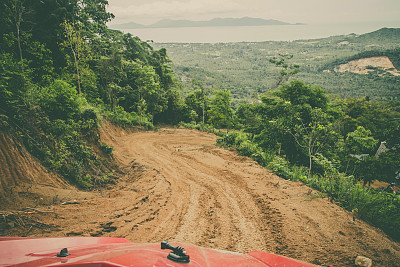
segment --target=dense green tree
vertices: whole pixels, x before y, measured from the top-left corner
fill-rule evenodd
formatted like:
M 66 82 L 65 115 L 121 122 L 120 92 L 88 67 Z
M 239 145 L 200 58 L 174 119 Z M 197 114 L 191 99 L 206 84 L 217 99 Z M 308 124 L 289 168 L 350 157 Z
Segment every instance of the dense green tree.
M 254 135 L 254 141 L 266 151 L 276 153 L 280 155 L 285 155 L 291 162 L 308 166 L 310 176 L 313 169 L 313 163 L 315 155 L 329 155 L 334 148 L 335 143 L 338 138 L 336 118 L 340 112 L 334 107 L 330 105 L 327 97 L 320 87 L 307 85 L 303 82 L 295 80 L 289 84 L 281 86 L 277 91 L 261 96 L 262 104 L 248 104 L 239 108 L 236 116 L 240 119 L 239 121 L 244 129 Z
M 169 65 L 171 62 L 167 55 L 166 49 L 162 47 L 162 49 L 156 51 L 152 51 L 149 63 L 154 67 L 155 71 L 159 77 L 160 83 L 160 85 L 163 89 L 165 91 L 169 90 L 171 86 L 175 84 L 174 78 L 174 74 Z
M 92 35 L 98 34 L 103 35 L 107 28 L 105 24 L 115 17 L 114 15 L 106 10 L 108 4 L 108 0 L 75 0 L 77 3 L 77 18 L 79 22 L 83 24 L 86 31 L 87 35 Z
M 253 133 L 253 134 L 258 131 L 258 129 L 261 125 L 261 119 L 258 113 L 258 109 L 261 105 L 252 104 L 244 102 L 242 103 L 241 103 L 237 109 L 234 114 L 234 124 L 236 129 L 242 129 L 246 131 L 246 132 Z
M 203 82 L 202 82 L 198 80 L 192 80 L 193 87 L 199 89 L 201 93 L 201 95 L 199 99 L 201 100 L 202 110 L 201 114 L 202 118 L 202 123 L 204 124 L 206 120 L 206 114 L 207 106 L 206 108 L 207 102 L 207 98 L 208 100 L 206 88 L 204 86 Z M 199 114 L 198 112 L 197 114 Z
M 294 115 L 295 111 L 290 103 L 272 95 L 263 95 L 261 98 L 262 104 L 255 106 L 254 110 L 259 118 L 260 122 L 258 127 L 249 127 L 250 132 L 253 134 L 255 139 L 260 146 L 266 151 L 280 154 L 283 148 L 285 154 L 294 160 L 294 158 L 289 155 L 295 155 L 299 154 L 293 139 L 287 130 Z
M 208 111 L 209 115 L 209 122 L 215 127 L 220 129 L 223 128 L 231 128 L 232 124 L 232 120 L 233 112 L 231 106 L 231 98 L 230 91 L 226 90 L 216 90 L 213 94 L 214 97 L 212 98 L 210 103 L 210 107 Z
M 385 141 L 388 129 L 392 128 L 399 122 L 395 119 L 399 117 L 399 111 L 395 104 L 386 103 L 377 101 L 369 101 L 365 98 L 360 99 L 349 99 L 344 101 L 343 109 L 346 115 L 343 122 L 343 133 L 344 135 L 355 130 L 358 126 L 362 126 L 366 129 L 371 131 L 372 136 L 378 140 Z
M 78 89 L 79 94 L 83 93 L 81 87 L 82 79 L 82 73 L 85 71 L 83 70 L 88 68 L 88 62 L 91 58 L 91 53 L 90 48 L 83 36 L 81 25 L 65 21 L 63 23 L 65 40 L 61 45 L 71 53 L 72 59 L 68 56 L 68 65 L 72 66 L 75 71 L 76 75 L 76 81 Z M 69 55 L 69 53 L 65 54 Z
M 103 103 L 109 104 L 113 111 L 117 103 L 117 97 L 118 91 L 114 90 L 117 83 L 119 83 L 123 86 L 128 86 L 128 81 L 123 82 L 123 77 L 127 76 L 128 71 L 126 68 L 124 72 L 125 65 L 122 63 L 122 59 L 120 55 L 115 52 L 107 57 L 105 56 L 100 57 L 97 61 L 97 66 L 98 77 L 100 84 L 99 88 L 96 92 L 92 92 L 88 97 L 95 99 L 101 99 Z M 130 98 L 128 95 L 125 97 Z
M 191 121 L 190 112 L 184 101 L 181 97 L 178 91 L 174 88 L 167 91 L 165 95 L 165 98 L 167 102 L 165 109 L 161 112 L 155 115 L 154 119 L 156 123 L 163 123 L 176 124 L 182 121 L 189 122 Z
M 198 122 L 202 122 L 203 120 L 207 120 L 208 118 L 207 114 L 205 114 L 205 110 L 207 110 L 209 106 L 209 101 L 208 96 L 206 96 L 202 90 L 199 89 L 187 95 L 185 99 L 185 103 L 190 111 L 196 112 L 195 113 L 195 121 Z
M 6 24 L 10 29 L 15 35 L 17 42 L 19 60 L 21 64 L 23 70 L 23 61 L 22 42 L 21 37 L 22 39 L 22 31 L 21 26 L 22 22 L 26 19 L 27 8 L 25 4 L 25 1 L 21 0 L 7 0 L 2 3 L 1 8 L 3 9 L 4 17 L 2 22 Z M 11 30 L 13 28 L 15 30 Z
M 23 100 L 29 80 L 27 80 L 25 76 L 21 71 L 21 62 L 15 61 L 12 55 L 7 53 L 0 53 L 0 114 L 4 114 L 8 116 L 16 115 L 19 109 L 24 105 Z
M 379 174 L 378 178 L 382 178 L 385 182 L 400 184 L 400 123 L 400 116 L 392 121 L 392 124 L 387 129 L 386 140 L 382 143 L 386 146 L 387 150 L 380 154 L 375 156 L 379 159 Z
M 398 155 L 399 139 L 394 136 L 399 136 L 399 112 L 396 104 L 369 101 L 365 99 L 356 99 L 329 101 L 325 93 L 320 87 L 308 85 L 303 82 L 295 80 L 288 84 L 281 86 L 277 91 L 261 96 L 261 103 L 251 104 L 242 104 L 236 112 L 235 116 L 238 127 L 252 134 L 252 140 L 265 151 L 283 155 L 292 163 L 308 166 L 310 176 L 312 172 L 324 173 L 324 167 L 321 162 L 335 162 L 336 169 L 368 182 L 377 179 L 392 181 L 398 176 Z M 386 141 L 388 150 L 375 157 L 379 141 Z
M 151 127 L 151 119 L 158 119 L 157 122 L 177 123 L 181 120 L 188 120 L 190 112 L 177 91 L 179 85 L 175 78 L 165 49 L 155 50 L 146 42 L 142 41 L 137 37 L 107 28 L 106 23 L 114 16 L 105 10 L 109 1 L 103 0 L 5 0 L 0 2 L 0 115 L 3 121 L 12 121 L 30 150 L 47 165 L 81 186 L 89 186 L 98 179 L 101 162 L 86 144 L 89 140 L 94 146 L 98 143 L 97 118 L 100 114 L 115 122 L 124 125 L 140 125 Z
M 315 108 L 311 110 L 311 121 L 307 124 L 304 123 L 301 116 L 297 116 L 298 123 L 295 125 L 294 129 L 287 129 L 291 133 L 299 147 L 305 149 L 308 156 L 309 166 L 309 171 L 308 176 L 311 177 L 313 159 L 316 155 L 324 152 L 325 147 L 335 139 L 336 135 L 332 122 L 332 117 L 319 108 Z
M 373 154 L 376 150 L 378 141 L 371 136 L 371 132 L 370 130 L 366 130 L 363 126 L 358 126 L 356 130 L 354 132 L 348 133 L 345 142 L 346 149 L 348 153 L 346 154 Z
M 148 109 L 152 116 L 157 113 L 161 112 L 166 104 L 163 92 L 161 91 L 157 76 L 152 66 L 141 65 L 140 63 L 136 62 L 130 62 L 129 65 L 129 69 L 128 74 L 130 74 L 130 81 L 133 82 L 129 84 L 133 90 L 137 90 L 137 93 L 139 101 L 137 108 L 142 123 L 143 113 Z
M 130 33 L 123 35 L 123 39 L 125 48 L 123 52 L 124 56 L 127 60 L 139 60 L 145 63 L 148 63 L 149 55 L 152 48 L 148 43 L 142 41 L 137 37 L 132 36 Z
M 394 183 L 398 185 L 400 184 L 400 156 L 398 150 L 399 149 L 391 149 L 379 155 L 377 159 L 378 163 L 376 164 L 377 168 L 375 173 L 377 174 L 373 179 L 384 181 L 390 183 Z M 365 177 L 361 177 L 362 180 Z
M 328 98 L 323 90 L 318 86 L 313 86 L 305 84 L 303 81 L 295 80 L 289 84 L 283 85 L 279 90 L 275 92 L 275 96 L 276 95 L 285 100 L 290 102 L 294 105 L 300 106 L 303 105 L 308 105 L 313 108 L 318 108 L 325 109 L 327 108 Z
M 65 120 L 74 118 L 74 117 L 79 111 L 80 105 L 78 93 L 76 88 L 65 82 L 57 79 L 54 83 L 44 88 L 40 88 L 36 93 L 39 100 L 38 102 L 43 110 L 48 114 L 50 118 L 54 120 L 59 119 Z

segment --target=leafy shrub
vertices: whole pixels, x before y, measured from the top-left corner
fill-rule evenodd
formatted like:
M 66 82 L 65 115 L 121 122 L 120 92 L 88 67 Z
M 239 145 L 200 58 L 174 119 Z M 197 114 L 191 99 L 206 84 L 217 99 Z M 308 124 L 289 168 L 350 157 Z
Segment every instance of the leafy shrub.
M 355 178 L 351 176 L 345 176 L 337 171 L 335 163 L 330 161 L 322 155 L 317 154 L 313 159 L 315 167 L 321 169 L 321 175 L 314 175 L 308 178 L 308 168 L 303 166 L 297 166 L 292 164 L 284 158 L 262 151 L 262 149 L 248 139 L 248 135 L 241 133 L 234 132 L 228 134 L 217 140 L 217 144 L 221 146 L 232 147 L 236 147 L 240 155 L 251 157 L 261 165 L 270 168 L 274 173 L 283 178 L 301 182 L 328 195 L 337 201 L 339 205 L 350 211 L 357 211 L 357 216 L 366 221 L 380 228 L 397 240 L 400 240 L 400 197 L 386 192 L 378 192 L 372 189 L 365 187 L 357 182 Z
M 285 179 L 292 179 L 293 175 L 294 176 L 288 161 L 287 161 L 281 157 L 277 156 L 275 156 L 273 160 L 268 164 L 268 168 L 269 168 L 276 174 L 281 177 Z
M 190 122 L 191 123 L 180 122 L 178 125 L 178 126 L 191 129 L 195 129 L 200 131 L 212 133 L 217 135 L 220 136 L 224 135 L 224 133 L 215 129 L 214 127 L 208 124 L 203 124 L 201 121 L 200 123 Z
M 10 119 L 5 115 L 1 114 L 0 115 L 0 129 L 3 129 L 8 128 L 9 124 L 8 120 Z
M 239 132 L 229 132 L 231 133 L 223 134 L 221 135 L 222 139 L 216 141 L 220 144 L 229 147 L 234 147 L 232 146 L 239 147 L 243 142 L 248 141 L 249 141 L 249 136 L 247 133 Z
M 81 112 L 80 117 L 84 120 L 92 120 L 96 122 L 97 124 L 98 120 L 98 116 L 96 111 L 92 108 L 89 108 L 85 109 Z
M 93 186 L 94 177 L 106 169 L 101 159 L 97 157 L 92 148 L 87 142 L 91 142 L 94 145 L 98 144 L 99 137 L 98 132 L 98 112 L 85 101 L 82 97 L 77 95 L 75 88 L 62 81 L 56 81 L 45 88 L 32 87 L 27 95 L 28 100 L 31 104 L 30 110 L 22 115 L 19 124 L 20 135 L 24 138 L 25 144 L 30 152 L 41 160 L 45 166 L 55 171 L 79 187 L 85 188 Z M 61 100 L 61 104 L 57 102 Z
M 113 146 L 109 146 L 109 145 L 103 142 L 100 146 L 100 149 L 106 154 L 111 155 L 113 150 L 114 150 Z
M 42 145 L 46 152 L 41 154 L 45 165 L 56 171 L 76 184 L 83 187 L 87 187 L 87 176 L 90 170 L 89 166 L 92 166 L 98 164 L 98 159 L 91 149 L 82 138 L 80 123 L 73 120 L 64 120 L 58 119 L 53 121 L 49 121 L 40 125 L 43 133 L 45 133 L 45 139 L 42 140 Z
M 79 107 L 80 105 L 77 92 L 75 88 L 69 84 L 63 81 L 59 80 L 55 80 L 52 84 L 47 87 L 39 89 L 40 106 L 46 113 L 50 118 L 55 119 L 70 119 L 74 117 L 79 111 Z
M 238 137 L 239 133 L 237 132 L 232 132 L 227 134 L 221 138 L 216 141 L 228 147 L 230 147 L 235 146 L 236 142 L 236 138 Z
M 400 197 L 386 192 L 379 192 L 369 188 L 365 187 L 357 182 L 353 177 L 337 174 L 333 176 L 314 176 L 307 179 L 306 175 L 302 181 L 309 186 L 327 194 L 339 202 L 340 205 L 350 211 L 355 211 L 360 218 L 382 229 L 394 238 L 400 241 Z
M 237 151 L 238 151 L 240 155 L 245 156 L 252 157 L 253 155 L 261 153 L 261 149 L 255 144 L 248 140 L 244 140 L 246 141 L 241 142 L 239 146 L 237 147 Z
M 253 153 L 252 158 L 256 161 L 262 166 L 268 166 L 269 163 L 273 161 L 276 156 L 274 154 L 266 152 L 258 152 L 254 154 Z
M 112 111 L 105 111 L 104 113 L 105 117 L 111 121 L 113 123 L 122 127 L 133 126 L 142 126 L 146 128 L 147 129 L 152 129 L 153 125 L 152 126 L 151 119 L 147 116 L 142 116 L 142 122 L 139 115 L 134 112 L 126 112 L 122 107 L 118 106 Z
M 249 140 L 249 136 L 248 134 L 243 132 L 239 132 L 239 133 L 236 138 L 235 141 L 235 145 L 238 146 L 239 146 L 244 142 L 248 140 Z
M 321 154 L 319 153 L 318 153 L 312 158 L 313 162 L 313 172 L 316 173 L 327 175 L 336 174 L 338 173 L 337 166 L 336 168 L 337 163 L 331 161 Z

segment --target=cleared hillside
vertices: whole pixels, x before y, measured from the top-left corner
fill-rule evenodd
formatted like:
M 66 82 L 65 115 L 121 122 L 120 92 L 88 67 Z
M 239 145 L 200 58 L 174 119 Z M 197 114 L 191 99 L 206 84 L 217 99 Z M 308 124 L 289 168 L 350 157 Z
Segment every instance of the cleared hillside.
M 351 72 L 359 74 L 367 74 L 372 72 L 376 70 L 380 70 L 384 73 L 389 73 L 395 76 L 399 76 L 400 72 L 395 68 L 393 64 L 387 56 L 383 56 L 381 57 L 372 57 L 349 61 L 349 63 L 341 64 L 335 68 L 335 72 Z

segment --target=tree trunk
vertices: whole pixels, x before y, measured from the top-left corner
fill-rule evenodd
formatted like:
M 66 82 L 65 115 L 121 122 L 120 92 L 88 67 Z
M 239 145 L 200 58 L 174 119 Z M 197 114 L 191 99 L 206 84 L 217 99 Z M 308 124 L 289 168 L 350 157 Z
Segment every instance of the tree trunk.
M 309 179 L 311 175 L 312 165 L 312 157 L 311 142 L 312 144 L 311 140 L 313 139 L 310 138 L 308 150 L 309 156 L 309 170 L 308 177 Z
M 109 100 L 110 106 L 111 104 L 111 108 L 114 112 L 115 106 L 113 94 L 113 90 L 110 85 L 107 85 L 106 88 Z
M 204 98 L 204 94 L 203 96 L 203 105 L 202 106 L 203 112 L 202 116 L 203 114 L 202 119 L 203 124 L 204 126 L 205 118 L 205 113 L 204 115 L 205 111 L 205 107 L 204 100 L 205 102 Z
M 78 93 L 81 94 L 80 76 L 78 62 L 78 58 L 77 60 L 76 54 L 71 44 L 71 49 L 73 53 L 75 64 L 77 76 L 78 89 Z
M 16 24 L 17 32 L 17 38 L 19 52 L 20 58 L 21 65 L 23 61 L 22 51 L 20 37 L 20 30 L 19 23 Z
M 142 125 L 142 112 L 143 98 L 140 98 L 140 122 Z
M 14 7 L 15 17 L 15 22 L 17 38 L 18 48 L 20 59 L 22 71 L 24 71 L 23 59 L 21 43 L 21 39 L 20 32 L 21 32 L 20 25 L 22 20 L 23 8 L 23 3 L 21 2 L 16 2 Z M 17 5 L 20 4 L 20 5 L 18 8 Z

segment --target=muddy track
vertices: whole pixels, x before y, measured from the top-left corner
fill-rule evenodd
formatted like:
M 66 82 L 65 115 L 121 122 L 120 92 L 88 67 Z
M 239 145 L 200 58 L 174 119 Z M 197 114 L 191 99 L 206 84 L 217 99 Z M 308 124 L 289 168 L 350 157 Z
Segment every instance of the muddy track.
M 114 157 L 121 164 L 125 174 L 116 185 L 101 191 L 96 196 L 79 199 L 77 204 L 51 206 L 51 215 L 37 214 L 37 220 L 57 226 L 59 231 L 33 229 L 28 235 L 43 236 L 109 236 L 124 237 L 134 242 L 158 242 L 164 240 L 184 242 L 212 248 L 243 252 L 258 250 L 280 254 L 319 264 L 333 264 L 341 266 L 351 266 L 356 256 L 361 255 L 372 258 L 376 266 L 400 266 L 400 245 L 390 240 L 384 233 L 359 220 L 349 213 L 304 185 L 281 179 L 248 158 L 238 156 L 236 152 L 225 150 L 214 145 L 216 136 L 187 129 L 162 129 L 157 132 L 142 132 L 128 133 L 120 129 L 113 129 L 107 126 L 102 134 L 103 140 L 114 147 Z

